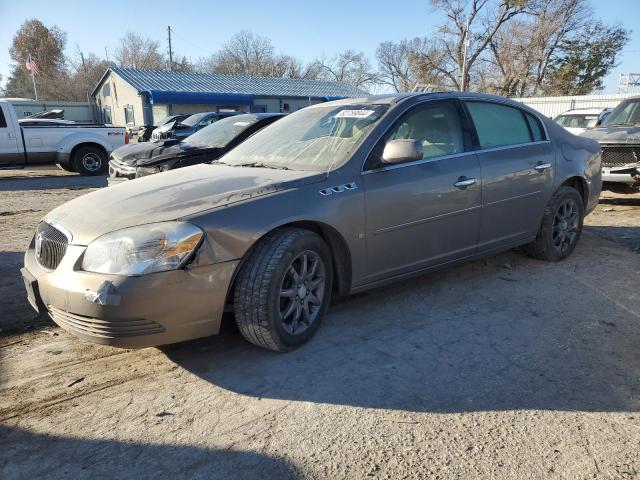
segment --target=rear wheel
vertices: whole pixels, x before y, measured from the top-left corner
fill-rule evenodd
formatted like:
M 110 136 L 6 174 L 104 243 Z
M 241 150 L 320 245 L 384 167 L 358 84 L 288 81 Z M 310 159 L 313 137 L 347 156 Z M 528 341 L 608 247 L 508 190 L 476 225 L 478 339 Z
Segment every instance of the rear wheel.
M 249 341 L 261 347 L 280 352 L 289 350 L 302 344 L 312 337 L 327 309 L 332 290 L 332 264 L 329 249 L 321 237 L 315 233 L 303 229 L 285 228 L 271 233 L 260 240 L 239 272 L 234 293 L 235 318 L 242 335 Z
M 580 193 L 572 187 L 563 186 L 554 194 L 546 208 L 541 225 L 535 240 L 529 244 L 525 246 L 525 252 L 535 258 L 548 261 L 559 261 L 564 259 L 572 253 L 578 242 L 582 231 L 584 215 L 584 204 Z
M 89 146 L 79 148 L 75 153 L 73 160 L 73 166 L 77 172 L 83 175 L 93 176 L 105 174 L 107 172 L 108 166 L 107 157 L 104 151 L 97 147 Z

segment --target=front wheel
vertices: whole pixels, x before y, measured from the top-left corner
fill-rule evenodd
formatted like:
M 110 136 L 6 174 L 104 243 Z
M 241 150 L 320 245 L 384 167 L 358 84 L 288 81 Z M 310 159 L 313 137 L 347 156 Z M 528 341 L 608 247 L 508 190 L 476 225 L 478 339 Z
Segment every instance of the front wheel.
M 82 175 L 93 176 L 105 174 L 108 168 L 108 164 L 107 157 L 104 151 L 99 148 L 91 146 L 80 147 L 75 153 L 73 160 L 73 165 L 76 171 Z
M 549 202 L 546 208 L 541 225 L 535 240 L 524 247 L 527 254 L 535 258 L 548 261 L 559 261 L 568 257 L 574 250 L 580 238 L 582 230 L 584 217 L 584 202 L 579 192 L 572 187 L 564 186 L 558 189 Z
M 266 235 L 256 246 L 242 266 L 235 284 L 234 297 L 234 306 L 236 322 L 245 339 L 261 347 L 280 352 L 289 350 L 303 344 L 313 336 L 328 306 L 332 288 L 332 265 L 330 251 L 321 237 L 314 232 L 295 228 L 284 228 Z

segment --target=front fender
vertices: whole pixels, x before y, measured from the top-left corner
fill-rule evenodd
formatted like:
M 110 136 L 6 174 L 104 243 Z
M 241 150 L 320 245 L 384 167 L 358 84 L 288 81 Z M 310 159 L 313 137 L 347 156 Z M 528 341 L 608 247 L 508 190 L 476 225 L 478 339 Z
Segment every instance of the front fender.
M 312 222 L 321 227 L 326 226 L 342 237 L 351 257 L 353 279 L 358 278 L 359 272 L 364 270 L 365 247 L 364 230 L 364 199 L 361 188 L 332 195 L 323 196 L 318 192 L 324 187 L 324 183 L 305 186 L 304 188 L 275 193 L 183 219 L 199 225 L 206 232 L 207 240 L 197 260 L 198 263 L 221 262 L 242 259 L 265 234 L 278 228 L 295 223 Z

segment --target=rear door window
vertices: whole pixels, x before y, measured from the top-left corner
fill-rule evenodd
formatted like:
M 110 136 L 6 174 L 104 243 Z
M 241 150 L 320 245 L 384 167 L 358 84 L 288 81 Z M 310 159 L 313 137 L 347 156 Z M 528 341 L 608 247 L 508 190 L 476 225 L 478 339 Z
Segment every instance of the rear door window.
M 489 148 L 527 143 L 532 142 L 532 127 L 521 110 L 510 106 L 487 102 L 469 101 L 465 103 L 477 132 L 480 148 Z M 542 133 L 537 125 L 537 136 L 542 139 Z
M 5 118 L 4 113 L 1 107 L 0 108 L 0 128 L 6 128 L 7 126 Z

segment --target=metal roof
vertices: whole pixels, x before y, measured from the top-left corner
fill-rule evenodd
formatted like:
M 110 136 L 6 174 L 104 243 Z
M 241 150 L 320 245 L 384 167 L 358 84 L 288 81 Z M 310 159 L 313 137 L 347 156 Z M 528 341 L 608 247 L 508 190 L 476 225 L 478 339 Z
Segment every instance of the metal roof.
M 265 77 L 237 76 L 202 73 L 159 71 L 141 70 L 125 68 L 113 67 L 108 69 L 94 90 L 93 95 L 110 71 L 121 77 L 135 88 L 139 93 L 153 91 L 195 93 L 235 93 L 269 97 L 308 97 L 325 99 L 363 96 L 364 92 L 350 85 L 340 82 L 321 80 L 311 80 Z

